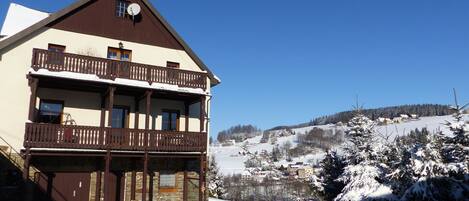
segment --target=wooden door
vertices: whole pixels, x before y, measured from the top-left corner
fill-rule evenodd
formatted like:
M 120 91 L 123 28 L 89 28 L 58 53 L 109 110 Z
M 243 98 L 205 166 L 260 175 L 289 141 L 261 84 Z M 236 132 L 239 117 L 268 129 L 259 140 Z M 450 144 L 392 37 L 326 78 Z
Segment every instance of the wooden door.
M 37 175 L 36 180 L 39 185 L 41 190 L 36 197 L 43 197 L 39 200 L 65 201 L 89 201 L 90 185 L 90 173 L 82 173 L 70 172 L 64 173 L 55 173 L 41 174 Z
M 109 181 L 110 185 L 110 189 L 109 193 L 110 199 L 108 200 L 119 201 L 124 201 L 125 183 L 125 177 L 123 173 L 119 172 L 111 172 Z

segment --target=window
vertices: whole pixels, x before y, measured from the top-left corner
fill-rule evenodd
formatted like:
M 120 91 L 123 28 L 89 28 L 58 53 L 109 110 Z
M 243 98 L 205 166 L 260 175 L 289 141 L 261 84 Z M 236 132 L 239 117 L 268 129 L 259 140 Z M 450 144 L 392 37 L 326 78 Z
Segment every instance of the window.
M 170 171 L 161 171 L 160 174 L 159 183 L 160 181 L 159 187 L 162 188 L 175 188 L 176 186 L 176 175 L 174 172 Z
M 65 48 L 67 47 L 60 45 L 52 44 L 48 44 L 48 50 L 54 52 L 63 53 L 65 52 Z
M 115 106 L 112 110 L 112 116 L 111 127 L 114 128 L 125 128 L 127 127 L 127 123 L 129 111 L 129 108 L 125 106 Z
M 179 68 L 179 66 L 180 64 L 176 62 L 173 62 L 167 61 L 167 67 L 175 68 Z
M 127 8 L 129 4 L 130 3 L 124 0 L 116 0 L 116 15 L 117 17 L 121 17 L 123 18 L 127 16 Z
M 123 61 L 131 61 L 132 50 L 128 50 L 122 49 L 109 47 L 108 49 L 108 53 L 107 58 L 110 59 L 118 60 Z
M 45 100 L 41 100 L 40 104 L 38 121 L 41 123 L 61 124 L 62 120 L 63 109 L 64 105 L 63 101 Z
M 162 130 L 169 131 L 177 131 L 178 129 L 179 121 L 178 123 L 179 115 L 179 111 L 163 110 L 162 117 Z

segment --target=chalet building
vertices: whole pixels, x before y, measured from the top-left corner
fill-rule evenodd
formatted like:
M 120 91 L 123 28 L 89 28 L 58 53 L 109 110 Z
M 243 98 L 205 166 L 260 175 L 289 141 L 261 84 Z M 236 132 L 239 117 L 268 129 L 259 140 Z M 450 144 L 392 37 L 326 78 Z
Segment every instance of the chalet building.
M 0 136 L 3 143 L 2 153 L 19 151 L 20 160 L 8 159 L 21 170 L 20 174 L 25 183 L 20 200 L 89 201 L 174 200 L 207 200 L 205 188 L 206 160 L 208 149 L 209 114 L 211 97 L 211 88 L 221 81 L 216 77 L 152 5 L 148 0 L 79 0 L 64 9 L 52 14 L 37 11 L 26 13 L 27 8 L 11 4 L 2 32 L 7 32 L 0 38 L 0 89 L 1 97 Z

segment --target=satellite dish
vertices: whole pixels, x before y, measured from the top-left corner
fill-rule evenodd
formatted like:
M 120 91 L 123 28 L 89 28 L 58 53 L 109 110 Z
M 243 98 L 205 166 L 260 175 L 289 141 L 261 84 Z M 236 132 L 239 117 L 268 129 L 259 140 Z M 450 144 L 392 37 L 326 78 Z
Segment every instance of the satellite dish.
M 139 4 L 135 3 L 133 3 L 129 5 L 127 9 L 128 14 L 132 16 L 136 16 L 137 15 L 141 12 L 141 8 Z

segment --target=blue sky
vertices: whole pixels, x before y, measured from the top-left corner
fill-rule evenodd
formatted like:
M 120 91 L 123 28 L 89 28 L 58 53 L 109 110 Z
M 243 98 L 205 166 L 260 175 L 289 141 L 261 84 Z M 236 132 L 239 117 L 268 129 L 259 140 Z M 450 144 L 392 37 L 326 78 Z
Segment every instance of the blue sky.
M 469 101 L 469 1 L 398 0 L 390 1 L 363 0 L 357 1 L 341 0 L 295 0 L 291 1 L 251 0 L 222 1 L 217 0 L 152 0 L 154 4 L 205 62 L 222 80 L 222 84 L 214 88 L 212 106 L 212 135 L 232 125 L 250 123 L 265 129 L 275 126 L 305 122 L 315 117 L 350 109 L 357 94 L 367 108 L 395 105 L 419 103 L 451 103 L 451 88 L 457 87 L 461 100 Z M 55 11 L 68 5 L 74 0 L 13 0 L 18 3 L 41 10 Z M 6 12 L 8 1 L 0 2 L 1 22 Z

